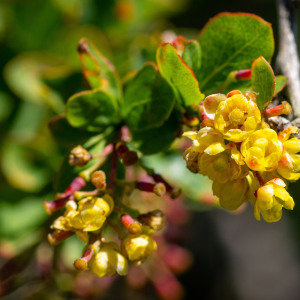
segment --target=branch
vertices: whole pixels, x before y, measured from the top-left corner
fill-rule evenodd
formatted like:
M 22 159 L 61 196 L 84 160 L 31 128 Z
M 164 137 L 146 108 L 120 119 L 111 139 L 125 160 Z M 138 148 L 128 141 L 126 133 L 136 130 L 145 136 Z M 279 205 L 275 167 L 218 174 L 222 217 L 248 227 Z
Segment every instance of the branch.
M 276 62 L 281 71 L 284 75 L 288 77 L 287 89 L 289 96 L 293 109 L 295 118 L 300 118 L 300 76 L 299 74 L 300 66 L 296 42 L 294 34 L 292 29 L 292 25 L 290 21 L 292 14 L 292 12 L 288 10 L 286 5 L 284 3 L 288 1 L 278 0 L 279 26 L 279 51 Z

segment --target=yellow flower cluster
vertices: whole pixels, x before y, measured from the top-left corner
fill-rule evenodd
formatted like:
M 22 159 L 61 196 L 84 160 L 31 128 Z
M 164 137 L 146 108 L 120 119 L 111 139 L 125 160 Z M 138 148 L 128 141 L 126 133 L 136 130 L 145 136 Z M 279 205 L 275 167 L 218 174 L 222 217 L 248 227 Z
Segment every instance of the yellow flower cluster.
M 153 229 L 150 223 L 149 226 L 136 222 L 128 215 L 124 215 L 128 221 L 123 224 L 127 226 L 128 232 L 122 236 L 120 246 L 114 242 L 106 242 L 97 238 L 95 242 L 90 243 L 88 232 L 93 232 L 98 235 L 103 228 L 109 216 L 112 212 L 114 208 L 114 202 L 112 197 L 105 193 L 102 197 L 96 196 L 88 196 L 78 201 L 70 200 L 66 202 L 64 215 L 57 218 L 53 223 L 51 227 L 55 232 L 49 235 L 49 240 L 54 246 L 59 236 L 64 237 L 67 235 L 75 233 L 83 243 L 89 243 L 87 249 L 82 258 L 78 259 L 74 262 L 75 267 L 80 270 L 85 270 L 88 266 L 92 272 L 99 277 L 112 276 L 116 274 L 123 275 L 127 274 L 129 262 L 136 264 L 141 263 L 157 249 L 157 245 L 155 241 L 151 236 L 155 229 Z M 136 229 L 133 234 L 130 229 L 131 222 L 140 225 L 135 227 Z M 147 221 L 151 220 L 151 215 L 148 215 Z
M 243 94 L 239 91 L 233 91 L 226 95 L 216 94 L 206 97 L 201 108 L 206 120 L 202 121 L 202 127 L 198 132 L 194 131 L 184 132 L 184 136 L 192 140 L 192 145 L 184 152 L 183 156 L 189 169 L 193 172 L 208 176 L 213 182 L 212 188 L 214 193 L 219 199 L 220 204 L 223 208 L 233 210 L 246 202 L 251 202 L 254 207 L 254 215 L 258 221 L 262 216 L 266 222 L 274 222 L 280 220 L 282 213 L 282 208 L 293 209 L 294 201 L 286 190 L 286 184 L 290 181 L 298 180 L 300 176 L 300 151 L 300 141 L 293 136 L 298 132 L 298 128 L 291 126 L 278 133 L 274 130 L 264 121 L 267 117 L 256 105 L 256 97 L 254 93 L 248 92 Z

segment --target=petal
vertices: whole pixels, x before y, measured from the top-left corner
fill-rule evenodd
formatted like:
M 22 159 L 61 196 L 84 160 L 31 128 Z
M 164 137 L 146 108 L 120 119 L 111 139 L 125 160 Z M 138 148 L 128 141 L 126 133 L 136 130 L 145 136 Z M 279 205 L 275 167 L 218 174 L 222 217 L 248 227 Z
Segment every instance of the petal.
M 293 139 L 288 140 L 283 143 L 284 149 L 284 150 L 288 152 L 288 153 L 295 154 L 299 152 L 300 152 L 300 140 L 296 138 L 291 138 Z
M 215 155 L 222 152 L 227 149 L 229 148 L 223 143 L 217 142 L 215 143 L 214 143 L 207 147 L 204 151 L 206 153 L 210 155 Z
M 182 135 L 186 137 L 187 137 L 192 140 L 196 140 L 197 138 L 197 132 L 195 131 L 186 131 L 188 132 L 184 132 Z
M 215 116 L 215 113 L 220 103 L 221 102 L 226 100 L 226 95 L 222 94 L 214 94 L 207 96 L 204 100 L 203 106 L 205 114 L 211 119 L 213 120 Z
M 273 185 L 269 184 L 266 185 L 261 187 L 257 190 L 257 201 L 256 203 L 262 211 L 267 210 L 272 208 L 273 204 L 273 196 L 274 190 Z
M 244 125 L 245 131 L 249 132 L 250 131 L 254 131 L 256 129 L 257 125 L 257 121 L 255 117 L 253 116 L 249 117 L 248 117 L 246 121 L 245 120 Z

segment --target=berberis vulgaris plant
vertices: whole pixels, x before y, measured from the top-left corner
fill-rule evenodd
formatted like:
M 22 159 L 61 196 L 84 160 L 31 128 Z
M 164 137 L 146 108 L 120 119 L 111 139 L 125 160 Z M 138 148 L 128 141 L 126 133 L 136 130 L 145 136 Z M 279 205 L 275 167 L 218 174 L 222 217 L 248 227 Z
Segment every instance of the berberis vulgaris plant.
M 78 50 L 84 77 L 90 89 L 73 95 L 67 102 L 64 115 L 55 117 L 50 123 L 50 129 L 59 140 L 71 140 L 74 146 L 61 168 L 57 182 L 57 195 L 55 200 L 44 204 L 47 214 L 60 210 L 62 214 L 54 220 L 48 237 L 51 245 L 55 246 L 74 234 L 84 243 L 82 256 L 73 263 L 78 270 L 89 269 L 99 277 L 116 274 L 125 275 L 130 263 L 140 264 L 157 249 L 154 233 L 164 226 L 164 212 L 158 209 L 142 212 L 132 207 L 127 200 L 133 192 L 144 191 L 163 197 L 178 198 L 181 186 L 174 187 L 159 174 L 144 163 L 143 156 L 165 152 L 175 140 L 184 136 L 192 140 L 191 146 L 183 151 L 183 157 L 189 170 L 209 177 L 213 182 L 212 188 L 222 207 L 231 210 L 237 209 L 242 203 L 249 202 L 254 206 L 254 217 L 260 221 L 261 215 L 266 222 L 277 222 L 282 216 L 282 209 L 293 209 L 295 203 L 286 188 L 289 181 L 296 181 L 300 176 L 300 142 L 295 136 L 299 128 L 288 125 L 284 128 L 279 128 L 274 121 L 275 116 L 291 114 L 291 107 L 286 100 L 278 104 L 277 94 L 282 91 L 287 81 L 283 75 L 275 76 L 270 64 L 274 50 L 274 43 L 271 25 L 255 15 L 243 13 L 221 13 L 209 21 L 201 31 L 197 39 L 189 39 L 179 36 L 171 42 L 163 42 L 157 47 L 156 62 L 145 63 L 139 70 L 131 72 L 121 80 L 111 62 L 96 49 L 92 42 L 84 38 L 79 41 Z

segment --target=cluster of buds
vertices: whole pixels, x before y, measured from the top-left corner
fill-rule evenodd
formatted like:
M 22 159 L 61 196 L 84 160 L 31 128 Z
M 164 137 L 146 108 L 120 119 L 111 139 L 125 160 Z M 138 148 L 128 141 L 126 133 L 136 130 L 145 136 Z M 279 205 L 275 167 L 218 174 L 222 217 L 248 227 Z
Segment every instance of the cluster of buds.
M 123 195 L 128 187 L 145 192 L 149 192 L 161 197 L 166 193 L 171 193 L 175 191 L 160 175 L 145 169 L 149 176 L 154 182 L 143 181 L 125 182 L 117 179 L 118 160 L 126 167 L 139 163 L 138 154 L 130 149 L 124 142 L 117 142 L 106 147 L 103 152 L 97 155 L 92 155 L 80 145 L 76 147 L 70 152 L 69 161 L 70 166 L 83 167 L 88 162 L 95 159 L 95 164 L 79 173 L 79 176 L 74 179 L 63 193 L 57 194 L 54 201 L 44 201 L 44 208 L 49 215 L 63 209 L 63 214 L 59 215 L 54 221 L 51 226 L 52 231 L 48 236 L 49 243 L 54 247 L 74 234 L 85 244 L 82 256 L 74 261 L 75 269 L 82 270 L 90 269 L 95 275 L 102 277 L 116 274 L 123 275 L 127 273 L 129 264 L 140 264 L 152 254 L 157 248 L 156 241 L 152 235 L 164 225 L 164 216 L 161 210 L 154 210 L 142 214 L 138 211 L 126 206 L 122 200 Z M 106 181 L 107 174 L 99 168 L 110 154 L 112 159 L 108 185 Z M 87 190 L 89 186 L 94 188 Z M 111 230 L 103 230 L 109 228 Z
M 207 97 L 200 105 L 200 112 L 202 119 L 200 131 L 189 131 L 182 134 L 192 140 L 192 145 L 184 152 L 183 156 L 189 169 L 193 172 L 208 176 L 213 182 L 212 186 L 213 192 L 219 199 L 220 204 L 224 209 L 234 210 L 246 202 L 251 202 L 254 207 L 255 219 L 260 220 L 261 216 L 268 222 L 275 222 L 281 219 L 282 213 L 282 208 L 292 210 L 294 206 L 293 199 L 286 190 L 287 183 L 298 180 L 300 176 L 300 155 L 296 153 L 300 152 L 300 141 L 294 136 L 299 131 L 297 127 L 289 126 L 279 132 L 271 129 L 268 123 L 268 118 L 291 113 L 291 106 L 286 102 L 271 108 L 266 108 L 261 112 L 256 103 L 256 94 L 252 92 L 244 92 L 235 90 L 226 94 L 214 94 Z

